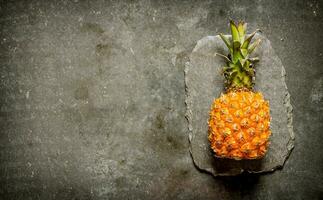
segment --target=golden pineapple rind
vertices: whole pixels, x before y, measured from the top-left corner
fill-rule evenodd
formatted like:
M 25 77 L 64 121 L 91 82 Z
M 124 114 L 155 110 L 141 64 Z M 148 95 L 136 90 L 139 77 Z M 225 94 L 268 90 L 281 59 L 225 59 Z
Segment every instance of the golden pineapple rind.
M 226 94 L 222 94 L 220 98 L 214 100 L 211 108 L 209 122 L 208 120 L 209 128 L 209 133 L 208 138 L 216 157 L 236 159 L 236 160 L 247 159 L 258 159 L 263 157 L 266 153 L 269 142 L 269 138 L 271 134 L 270 129 L 270 119 L 269 102 L 265 100 L 260 92 L 255 93 L 251 91 L 231 91 Z

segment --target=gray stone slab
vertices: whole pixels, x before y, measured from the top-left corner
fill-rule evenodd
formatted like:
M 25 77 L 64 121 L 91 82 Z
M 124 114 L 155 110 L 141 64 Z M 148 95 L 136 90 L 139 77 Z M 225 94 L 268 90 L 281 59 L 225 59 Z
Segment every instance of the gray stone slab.
M 228 159 L 215 158 L 207 140 L 208 128 L 207 124 L 209 111 L 213 99 L 219 97 L 223 89 L 223 78 L 221 70 L 225 63 L 222 57 L 214 56 L 215 52 L 225 54 L 226 48 L 219 36 L 207 36 L 198 41 L 195 47 L 189 57 L 189 61 L 185 63 L 186 102 L 187 108 L 186 116 L 189 124 L 189 132 L 190 150 L 195 166 L 199 169 L 217 176 L 239 175 L 244 171 L 254 173 L 271 172 L 278 168 L 282 168 L 286 160 L 289 156 L 294 146 L 294 136 L 292 124 L 292 107 L 290 103 L 290 96 L 285 81 L 285 69 L 279 58 L 275 53 L 268 39 L 264 35 L 256 34 L 256 38 L 261 38 L 262 42 L 260 46 L 256 51 L 254 55 L 260 58 L 260 62 L 256 66 L 256 70 L 255 91 L 261 91 L 264 95 L 265 99 L 269 100 L 271 112 L 271 125 L 272 135 L 270 139 L 271 144 L 266 155 L 263 159 L 253 160 L 243 160 L 239 161 Z

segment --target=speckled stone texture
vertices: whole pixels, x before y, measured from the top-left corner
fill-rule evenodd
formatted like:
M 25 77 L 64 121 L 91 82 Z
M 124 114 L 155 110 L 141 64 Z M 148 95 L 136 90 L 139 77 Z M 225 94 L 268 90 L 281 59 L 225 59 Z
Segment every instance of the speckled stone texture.
M 198 41 L 190 55 L 185 70 L 187 117 L 189 124 L 189 131 L 190 150 L 194 163 L 200 170 L 208 172 L 216 176 L 225 176 L 241 174 L 244 171 L 252 173 L 270 172 L 283 166 L 291 151 L 294 146 L 294 134 L 292 124 L 292 107 L 290 103 L 290 98 L 285 81 L 285 70 L 279 58 L 275 53 L 271 45 L 269 40 L 262 35 L 257 34 L 254 38 L 261 38 L 262 42 L 253 55 L 259 58 L 260 62 L 256 66 L 255 91 L 261 91 L 265 99 L 270 101 L 271 125 L 272 134 L 270 140 L 270 145 L 267 153 L 264 158 L 255 160 L 243 160 L 239 161 L 231 159 L 227 159 L 215 158 L 211 149 L 207 138 L 208 132 L 208 124 L 209 110 L 214 99 L 219 97 L 223 90 L 223 85 L 224 79 L 221 71 L 225 63 L 223 58 L 219 56 L 214 56 L 215 52 L 226 55 L 226 47 L 219 36 L 207 36 Z
M 323 188 L 322 152 L 323 146 L 323 78 L 322 2 L 317 0 L 300 1 L 296 0 L 277 1 L 265 0 L 243 1 L 213 0 L 63 0 L 0 0 L 0 200 L 72 200 L 164 199 L 203 200 L 277 199 L 282 200 L 321 199 Z M 296 137 L 294 150 L 282 169 L 266 175 L 245 175 L 234 177 L 213 177 L 196 169 L 189 154 L 188 127 L 186 118 L 184 67 L 197 41 L 206 36 L 228 31 L 228 22 L 231 17 L 236 20 L 243 19 L 248 23 L 248 30 L 261 29 L 267 36 L 286 69 L 286 80 L 293 107 L 293 125 Z

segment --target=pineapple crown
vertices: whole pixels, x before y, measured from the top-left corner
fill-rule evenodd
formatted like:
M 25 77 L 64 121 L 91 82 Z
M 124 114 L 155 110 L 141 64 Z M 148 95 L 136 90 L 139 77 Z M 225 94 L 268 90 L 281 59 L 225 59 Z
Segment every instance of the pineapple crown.
M 254 64 L 260 60 L 256 57 L 251 59 L 250 55 L 256 48 L 262 40 L 258 39 L 251 44 L 251 41 L 255 34 L 260 30 L 258 29 L 246 37 L 246 32 L 247 24 L 241 20 L 237 25 L 230 19 L 231 38 L 226 37 L 222 34 L 219 34 L 221 38 L 230 51 L 229 55 L 227 56 L 216 53 L 216 55 L 219 55 L 225 58 L 227 62 L 227 66 L 225 66 L 223 70 L 226 81 L 225 82 L 225 86 L 227 91 L 234 89 L 243 89 L 252 90 L 254 82 L 253 83 L 255 73 Z

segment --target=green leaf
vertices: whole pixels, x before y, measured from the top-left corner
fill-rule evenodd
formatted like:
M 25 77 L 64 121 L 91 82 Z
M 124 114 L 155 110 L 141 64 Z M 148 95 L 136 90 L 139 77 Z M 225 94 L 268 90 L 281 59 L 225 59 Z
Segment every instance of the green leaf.
M 243 69 L 243 70 L 247 72 L 250 76 L 254 76 L 254 70 L 251 65 L 251 63 L 248 58 L 244 64 Z
M 235 68 L 229 64 L 229 66 L 225 66 L 223 67 L 223 71 L 228 72 L 233 70 Z
M 234 53 L 232 59 L 232 61 L 235 65 L 237 63 L 240 58 L 242 58 L 242 56 L 239 51 L 238 51 Z
M 226 72 L 230 70 L 232 68 L 225 66 L 223 68 L 224 73 L 225 72 Z
M 257 57 L 253 58 L 249 58 L 248 60 L 252 63 L 254 63 L 259 62 L 259 58 Z
M 239 80 L 241 80 L 243 79 L 243 74 L 241 72 L 239 73 L 235 76 L 239 78 Z
M 246 58 L 248 54 L 248 50 L 246 49 L 240 49 L 241 53 L 244 58 Z
M 238 29 L 234 22 L 231 20 L 230 21 L 230 25 L 232 37 L 232 41 L 240 41 L 240 39 Z
M 248 59 L 239 58 L 239 62 L 241 67 L 243 67 L 245 63 L 247 60 Z
M 232 51 L 232 47 L 231 47 L 229 39 L 226 37 L 221 33 L 219 34 L 221 38 L 226 45 L 230 51 L 231 52 Z
M 259 39 L 258 39 L 248 47 L 248 51 L 250 55 L 256 48 L 260 43 L 261 41 L 260 37 Z
M 232 85 L 238 86 L 242 85 L 239 83 L 241 83 L 241 79 L 237 76 L 235 76 L 232 82 Z
M 243 64 L 243 68 L 247 71 L 251 70 L 250 69 L 250 64 L 251 64 L 249 60 L 247 59 Z
M 214 56 L 219 56 L 225 59 L 226 61 L 231 62 L 231 60 L 226 56 L 222 54 L 218 53 L 214 53 Z
M 236 65 L 232 63 L 229 63 L 229 67 L 233 69 L 236 68 Z
M 238 29 L 240 40 L 241 43 L 245 42 L 244 41 L 246 30 L 247 24 L 242 21 L 241 20 L 238 24 L 238 28 L 237 26 Z
M 233 48 L 232 59 L 233 63 L 235 63 L 239 60 L 238 59 L 243 57 L 240 52 L 240 48 L 241 44 L 239 41 L 234 41 L 233 44 Z
M 245 75 L 244 77 L 243 75 L 243 81 L 242 79 L 243 84 L 247 86 L 248 87 L 252 86 L 251 85 L 251 81 L 249 76 Z
M 233 41 L 233 49 L 235 50 L 239 50 L 241 45 L 240 41 Z
M 236 70 L 232 70 L 229 74 L 229 75 L 231 78 L 232 80 L 232 77 L 235 77 L 233 76 L 239 72 Z
M 242 49 L 248 49 L 248 47 L 252 39 L 257 32 L 261 30 L 258 29 L 255 31 L 247 37 L 247 39 L 243 42 L 242 47 Z

